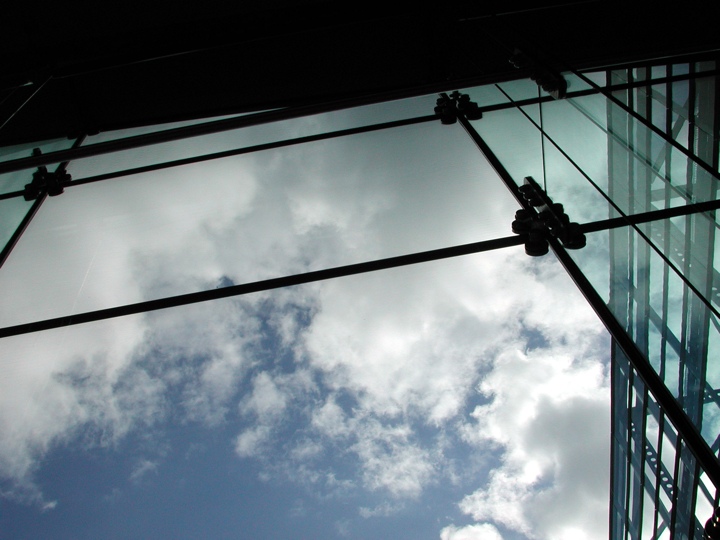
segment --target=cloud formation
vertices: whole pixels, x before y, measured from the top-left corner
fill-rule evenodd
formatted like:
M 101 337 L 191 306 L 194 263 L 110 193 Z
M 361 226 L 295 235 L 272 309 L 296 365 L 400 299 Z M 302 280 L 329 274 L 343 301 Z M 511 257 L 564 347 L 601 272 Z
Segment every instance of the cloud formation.
M 458 528 L 450 523 L 439 532 L 442 539 L 501 538 L 497 525 L 529 537 L 561 539 L 585 522 L 601 534 L 607 522 L 606 470 L 597 466 L 607 455 L 608 396 L 604 360 L 608 347 L 589 308 L 568 298 L 569 278 L 548 258 L 534 261 L 517 248 L 116 320 L 5 340 L 0 343 L 5 377 L 0 379 L 0 473 L 9 492 L 43 501 L 34 476 L 44 457 L 62 445 L 112 446 L 129 434 L 166 424 L 214 426 L 238 425 L 231 445 L 239 459 L 256 462 L 265 477 L 276 475 L 336 495 L 361 491 L 384 501 L 358 508 L 360 517 L 382 517 L 421 499 L 433 487 L 447 481 L 468 488 L 458 507 L 479 523 Z M 47 205 L 0 275 L 0 292 L 17 308 L 0 312 L 2 325 L 505 235 L 515 209 L 509 195 L 461 131 L 434 125 L 343 139 L 78 188 Z M 492 454 L 500 464 L 481 486 L 468 484 L 452 455 L 459 447 L 478 455 Z M 143 457 L 130 477 L 142 479 L 156 463 Z

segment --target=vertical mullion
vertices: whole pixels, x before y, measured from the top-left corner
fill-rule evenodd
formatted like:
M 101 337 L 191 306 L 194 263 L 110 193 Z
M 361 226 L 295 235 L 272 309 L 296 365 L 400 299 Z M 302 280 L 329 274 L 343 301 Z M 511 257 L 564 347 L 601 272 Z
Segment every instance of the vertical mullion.
M 675 533 L 677 521 L 678 505 L 678 497 L 679 487 L 677 481 L 680 468 L 681 447 L 679 434 L 673 433 L 674 437 L 675 457 L 673 472 L 673 489 L 671 503 L 671 519 L 669 527 L 671 538 L 675 538 Z
M 658 408 L 659 412 L 658 417 L 658 438 L 656 451 L 657 459 L 657 465 L 655 483 L 655 494 L 654 503 L 655 507 L 653 529 L 653 538 L 658 538 L 658 518 L 660 514 L 660 506 L 661 502 L 660 493 L 660 489 L 662 489 L 661 475 L 662 467 L 662 461 L 663 435 L 665 427 L 665 416 L 662 409 Z
M 669 312 L 669 283 L 670 269 L 668 265 L 663 265 L 663 285 L 662 324 L 660 329 L 661 335 L 661 353 L 660 376 L 664 382 L 666 376 L 665 372 L 666 368 L 668 337 L 669 330 L 667 323 Z M 665 108 L 665 129 L 666 133 L 670 133 L 672 126 L 672 111 L 671 107 L 672 99 L 672 83 L 668 81 L 666 87 L 667 104 Z M 663 232 L 663 251 L 670 254 L 671 223 L 670 219 L 663 221 L 664 234 Z M 672 154 L 671 147 L 666 144 L 663 149 L 665 153 L 665 176 L 669 178 L 670 170 L 672 162 Z M 664 191 L 664 208 L 671 208 L 671 193 L 670 182 L 663 183 Z M 669 63 L 666 66 L 666 73 L 670 72 L 671 67 Z
M 11 237 L 0 252 L 0 268 L 3 266 L 14 248 L 39 210 L 47 196 L 44 192 L 35 200 L 16 229 Z
M 633 497 L 633 474 L 634 468 L 632 446 L 634 438 L 634 433 L 632 419 L 633 397 L 635 393 L 634 379 L 635 375 L 631 368 L 628 373 L 628 388 L 626 408 L 626 421 L 628 429 L 628 435 L 626 443 L 626 452 L 628 464 L 625 480 L 625 499 L 624 503 L 625 515 L 625 536 L 626 540 L 636 540 L 632 534 L 634 527 L 634 523 L 632 519 L 631 508 L 632 507 L 631 500 Z

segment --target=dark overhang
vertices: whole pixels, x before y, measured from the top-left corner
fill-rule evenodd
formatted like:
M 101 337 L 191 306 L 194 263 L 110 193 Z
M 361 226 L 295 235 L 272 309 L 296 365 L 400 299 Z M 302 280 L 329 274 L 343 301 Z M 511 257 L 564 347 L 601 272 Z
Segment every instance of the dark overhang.
M 446 2 L 429 8 L 403 2 L 273 1 L 253 4 L 206 1 L 202 5 L 161 2 L 100 3 L 77 0 L 39 7 L 27 2 L 6 14 L 0 37 L 0 100 L 0 121 L 11 119 L 0 130 L 0 145 L 216 115 L 309 104 L 363 96 L 408 95 L 528 76 L 507 62 L 514 47 L 543 52 L 542 59 L 560 70 L 565 63 L 581 68 L 715 49 L 720 41 L 713 27 L 720 10 L 715 4 L 693 1 L 665 7 L 640 3 L 592 0 L 551 3 L 534 1 Z M 25 107 L 15 114 L 15 110 L 31 96 Z

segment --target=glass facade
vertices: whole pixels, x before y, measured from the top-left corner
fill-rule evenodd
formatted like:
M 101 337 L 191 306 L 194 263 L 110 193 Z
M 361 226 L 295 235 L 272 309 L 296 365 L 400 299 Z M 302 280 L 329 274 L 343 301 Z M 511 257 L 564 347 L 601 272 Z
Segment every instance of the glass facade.
M 344 444 L 365 463 L 364 480 L 369 490 L 388 489 L 390 503 L 364 512 L 371 517 L 404 505 L 452 459 L 440 450 L 452 413 L 480 400 L 470 417 L 488 427 L 491 397 L 503 393 L 488 384 L 507 352 L 500 343 L 523 336 L 526 356 L 552 341 L 552 324 L 497 321 L 521 310 L 523 283 L 554 276 L 558 264 L 521 256 L 550 248 L 569 274 L 611 334 L 610 352 L 587 369 L 610 373 L 609 536 L 613 539 L 703 538 L 703 527 L 718 504 L 720 433 L 720 367 L 715 365 L 720 335 L 720 275 L 715 265 L 720 114 L 716 59 L 709 56 L 562 74 L 568 95 L 555 100 L 528 79 L 460 90 L 480 107 L 472 112 L 456 94 L 442 94 L 310 115 L 289 109 L 61 141 L 0 150 L 0 296 L 0 343 L 20 400 L 35 396 L 17 416 L 6 416 L 28 451 L 1 450 L 8 494 L 22 488 L 38 499 L 31 477 L 40 467 L 31 461 L 73 437 L 118 441 L 154 429 L 164 408 L 185 407 L 188 412 L 173 429 L 184 430 L 201 416 L 206 425 L 224 425 L 233 413 L 248 423 L 235 440 L 235 454 L 257 459 L 275 439 L 302 472 L 299 454 L 328 451 L 307 434 L 322 427 L 338 448 Z M 490 489 L 459 504 L 478 522 L 465 530 L 511 538 L 553 537 L 557 529 L 532 530 L 523 519 L 473 507 Z M 45 417 L 61 427 L 44 438 L 25 432 L 11 419 Z M 431 452 L 404 444 L 421 432 L 432 439 L 443 459 L 424 461 L 411 452 Z M 292 430 L 279 419 L 307 414 L 310 399 L 325 403 Z M 363 409 L 374 392 L 382 394 L 371 413 L 342 423 L 338 418 Z M 24 363 L 40 357 L 53 382 L 41 382 Z M 532 479 L 533 490 L 562 481 L 559 469 Z M 377 455 L 389 455 L 397 476 L 376 474 Z M 368 428 L 389 433 L 382 443 L 350 434 Z M 503 285 L 503 289 L 474 291 L 467 277 Z M 210 390 L 202 393 L 182 385 L 189 372 Z M 494 465 L 484 463 L 472 469 L 488 486 Z M 405 306 L 401 317 L 390 318 L 384 304 Z M 133 408 L 133 426 L 111 418 Z M 563 309 L 564 298 L 554 298 L 547 320 Z M 420 416 L 416 432 L 397 419 Z M 456 436 L 472 441 L 468 420 Z M 156 461 L 149 461 L 137 477 L 155 472 Z M 510 462 L 510 452 L 483 459 Z M 448 539 L 459 530 L 448 525 L 441 534 Z M 428 292 L 425 279 L 443 284 Z M 325 334 L 309 323 L 322 320 Z M 517 279 L 496 267 L 516 270 Z M 194 336 L 189 346 L 178 334 Z

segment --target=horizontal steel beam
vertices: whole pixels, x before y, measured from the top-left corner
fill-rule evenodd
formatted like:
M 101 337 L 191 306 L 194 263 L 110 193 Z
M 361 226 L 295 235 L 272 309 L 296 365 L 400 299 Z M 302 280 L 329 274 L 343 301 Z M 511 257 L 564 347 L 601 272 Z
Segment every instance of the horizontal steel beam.
M 243 284 L 136 303 L 12 326 L 0 329 L 0 338 L 98 321 L 107 319 L 203 302 L 331 279 L 456 257 L 520 245 L 525 242 L 524 236 L 511 236 L 473 243 L 365 262 Z

